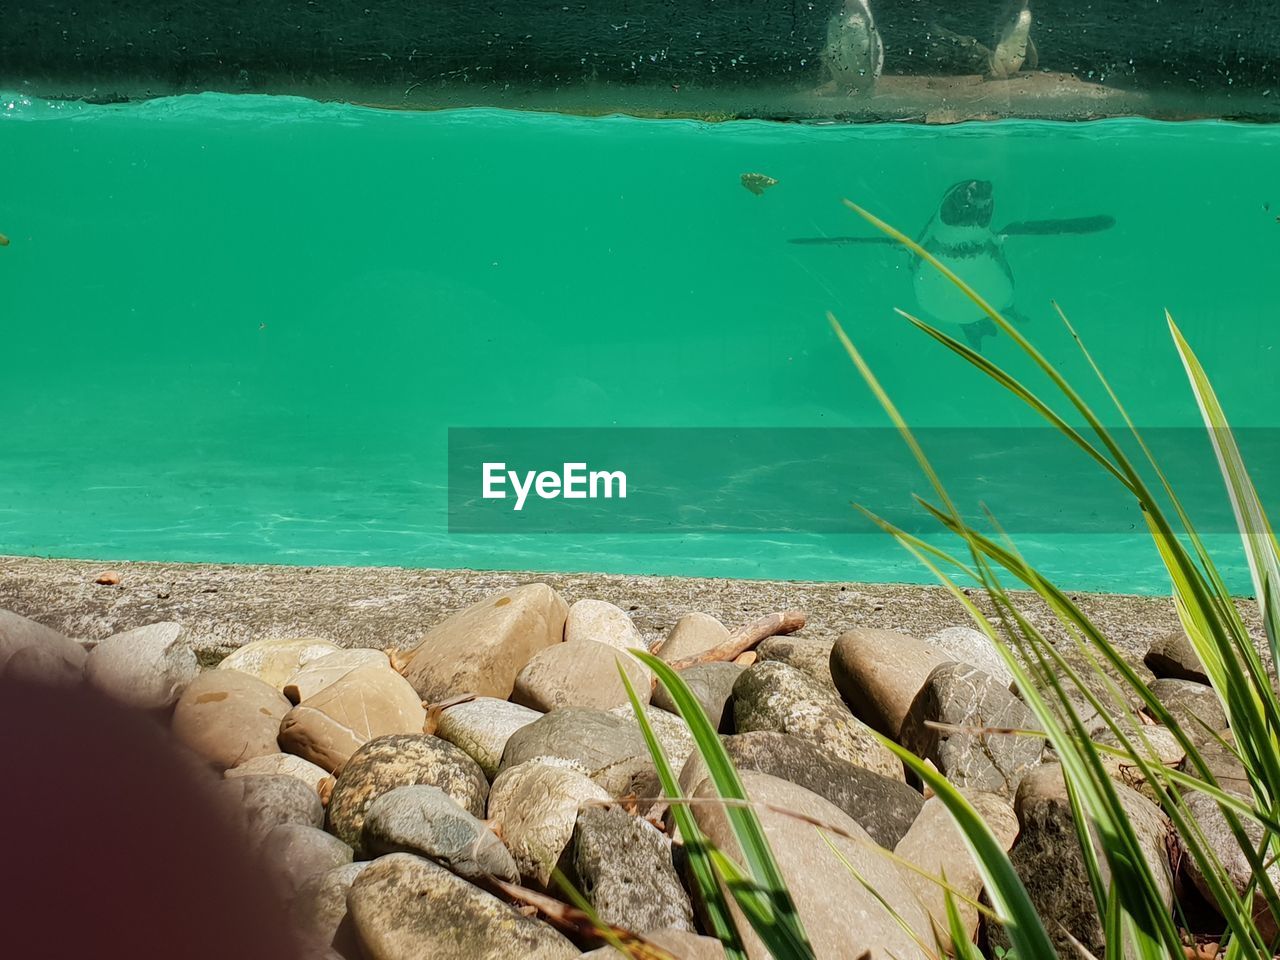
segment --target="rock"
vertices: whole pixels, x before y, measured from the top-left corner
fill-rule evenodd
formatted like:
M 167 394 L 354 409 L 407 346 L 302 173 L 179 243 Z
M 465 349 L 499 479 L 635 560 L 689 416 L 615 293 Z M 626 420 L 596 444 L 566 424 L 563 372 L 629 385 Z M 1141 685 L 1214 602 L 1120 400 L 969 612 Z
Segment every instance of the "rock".
M 282 691 L 291 702 L 296 704 L 316 694 L 357 667 L 371 665 L 391 668 L 387 654 L 379 650 L 359 648 L 337 651 L 310 661 L 289 676 L 282 686 Z
M 761 772 L 800 786 L 824 798 L 860 824 L 878 845 L 892 850 L 915 821 L 924 802 L 922 795 L 901 780 L 889 778 L 836 757 L 809 741 L 770 731 L 755 731 L 721 738 L 726 750 L 737 768 Z M 682 788 L 687 794 L 708 775 L 701 757 L 695 754 L 686 763 L 679 778 Z
M 1008 689 L 1014 685 L 1014 675 L 992 641 L 984 632 L 969 626 L 953 626 L 941 630 L 929 636 L 924 643 L 937 650 L 947 659 L 977 668 L 1000 682 Z
M 527 960 L 576 960 L 581 953 L 572 943 L 548 925 L 520 914 L 512 907 L 427 860 L 398 852 L 379 859 L 357 876 L 348 894 L 348 906 L 365 960 L 509 960 L 515 956 Z
M 39 684 L 66 689 L 78 686 L 84 679 L 82 665 L 65 656 L 63 652 L 49 645 L 34 645 L 16 649 L 0 669 L 0 675 L 11 680 Z
M 1030 772 L 1021 782 L 1014 802 L 1020 829 L 1009 856 L 1061 957 L 1080 955 L 1070 938 L 1074 937 L 1096 956 L 1102 956 L 1105 947 L 1102 925 L 1095 907 L 1060 767 L 1056 764 L 1045 764 Z M 1173 888 L 1167 854 L 1172 828 L 1159 808 L 1137 793 L 1119 784 L 1115 785 L 1123 807 L 1138 836 L 1146 860 L 1157 879 L 1165 902 L 1172 910 Z M 1010 947 L 1006 932 L 997 925 L 988 925 L 987 934 L 993 944 L 1006 949 Z M 1094 840 L 1105 884 L 1110 882 L 1110 873 L 1102 849 Z
M 733 715 L 731 703 L 734 685 L 744 670 L 742 666 L 729 662 L 715 662 L 693 666 L 681 671 L 680 675 L 702 707 L 713 725 L 723 731 L 728 727 L 731 733 Z M 653 690 L 651 701 L 655 706 L 673 713 L 679 712 L 665 687 L 660 682 Z
M 87 656 L 84 666 L 84 676 L 90 684 L 117 701 L 139 709 L 165 711 L 175 703 L 183 691 L 201 672 L 196 655 L 190 644 L 180 641 L 181 626 L 173 622 L 162 622 L 119 633 L 99 642 Z
M 545 712 L 573 706 L 605 710 L 630 702 L 618 671 L 619 664 L 625 670 L 638 697 L 644 703 L 650 702 L 651 682 L 648 671 L 634 658 L 611 646 L 593 641 L 555 644 L 538 652 L 517 675 L 511 697 L 515 703 Z
M 1170 729 L 1156 725 L 1145 725 L 1140 728 L 1141 737 L 1130 731 L 1126 731 L 1134 748 L 1147 762 L 1178 769 L 1185 758 L 1185 753 Z M 1100 758 L 1109 775 L 1120 782 L 1142 793 L 1155 802 L 1157 797 L 1143 789 L 1146 785 L 1141 769 L 1135 762 L 1109 753 L 1101 753 Z M 1119 739 L 1109 730 L 1094 739 L 1100 743 L 1119 747 Z
M 870 730 L 848 711 L 838 697 L 800 670 L 778 662 L 761 662 L 745 671 L 734 686 L 734 721 L 738 733 L 766 730 L 787 734 L 813 743 L 845 761 L 894 779 L 904 779 L 902 763 L 872 735 Z
M 298 823 L 281 823 L 266 833 L 261 850 L 262 858 L 277 880 L 277 885 L 286 903 L 291 903 L 301 888 L 331 870 L 352 862 L 353 852 L 349 846 L 321 829 Z
M 933 797 L 925 802 L 919 816 L 894 850 L 895 854 L 927 873 L 927 877 L 905 867 L 899 869 L 902 878 L 931 916 L 942 939 L 944 949 L 951 954 L 951 949 L 944 888 L 929 878 L 944 878 L 960 895 L 976 901 L 983 888 L 983 881 L 977 864 L 970 855 L 964 840 L 949 811 L 940 799 Z M 990 828 L 1004 851 L 1010 850 L 1018 832 L 1018 821 L 1007 799 L 988 793 L 968 793 L 967 798 Z M 971 938 L 977 932 L 979 917 L 978 909 L 957 896 L 955 902 Z
M 1023 776 L 1039 762 L 1044 750 L 1044 738 L 1011 734 L 981 734 L 975 728 L 1035 729 L 1038 725 L 1030 709 L 1008 690 L 1008 685 L 967 664 L 947 663 L 934 669 L 910 707 L 900 735 L 901 744 L 917 756 L 933 762 L 934 766 L 958 788 L 1012 796 Z M 937 729 L 934 723 L 968 729 Z
M 519 876 L 514 860 L 498 838 L 489 828 L 438 787 L 429 784 L 397 787 L 375 798 L 368 806 L 363 826 L 362 847 L 373 857 L 398 852 L 410 853 L 430 859 L 466 879 L 477 880 L 491 875 L 510 882 L 518 882 Z
M 298 892 L 293 903 L 293 913 L 302 931 L 314 942 L 333 946 L 347 960 L 361 960 L 358 944 L 352 924 L 348 921 L 347 902 L 348 892 L 355 879 L 371 863 L 363 861 L 343 865 L 330 870 L 304 885 Z
M 1191 642 L 1184 631 L 1179 630 L 1154 639 L 1144 657 L 1144 662 L 1157 678 L 1185 680 L 1208 685 L 1210 680 Z
M 575 602 L 568 609 L 564 631 L 564 642 L 593 641 L 603 643 L 623 652 L 638 648 L 644 650 L 648 647 L 628 614 L 612 603 L 595 599 L 583 599 Z
M 537 721 L 522 728 L 510 737 L 505 748 L 499 776 L 508 769 L 536 759 L 551 759 L 585 774 L 612 798 L 657 796 L 660 792 L 656 771 L 638 726 L 610 713 L 582 708 L 566 708 L 545 715 Z
M 211 670 L 200 674 L 186 688 L 174 708 L 172 730 L 176 737 L 199 756 L 221 771 L 252 759 L 279 752 L 277 736 L 281 722 L 290 709 L 290 704 L 274 687 L 253 676 L 233 670 Z
M 31 648 L 45 651 L 65 663 L 67 669 L 53 669 L 48 671 L 48 675 L 60 680 L 68 674 L 78 674 L 82 671 L 86 658 L 86 652 L 78 643 L 55 630 L 5 609 L 0 609 L 0 676 L 7 674 L 10 659 L 19 651 Z M 44 668 L 32 670 L 28 675 L 37 678 L 45 674 Z M 28 664 L 28 670 L 41 661 L 47 661 L 47 657 L 41 656 Z
M 571 841 L 571 880 L 604 922 L 633 931 L 668 928 L 691 932 L 695 930 L 691 905 L 673 866 L 671 840 L 650 823 L 617 807 L 586 806 L 579 810 Z
M 643 935 L 646 941 L 664 950 L 680 960 L 724 960 L 725 954 L 724 949 L 718 940 L 679 930 L 660 930 L 658 931 L 646 931 Z M 613 947 L 605 946 L 583 954 L 580 960 L 624 960 L 625 956 Z
M 219 796 L 224 802 L 234 821 L 241 825 L 256 842 L 260 842 L 271 829 L 280 824 L 290 823 L 319 828 L 324 821 L 324 809 L 316 792 L 295 777 L 278 775 L 247 775 L 224 780 L 218 784 Z
M 494 781 L 489 800 L 489 819 L 514 858 L 521 875 L 545 887 L 573 833 L 581 805 L 588 801 L 608 801 L 610 795 L 582 774 L 567 767 L 535 761 L 504 769 Z
M 538 651 L 562 641 L 567 610 L 564 600 L 547 584 L 533 583 L 497 593 L 457 613 L 431 629 L 409 655 L 405 675 L 426 702 L 436 702 L 464 693 L 508 699 L 517 675 Z
M 836 693 L 830 670 L 830 656 L 834 641 L 792 636 L 775 636 L 765 640 L 756 649 L 759 661 L 770 661 L 784 663 L 801 671 L 830 691 Z
M 250 642 L 235 650 L 218 664 L 218 669 L 235 670 L 249 674 L 280 690 L 292 674 L 305 665 L 342 649 L 333 643 L 313 638 L 293 638 L 289 639 L 269 639 Z
M 322 768 L 300 757 L 283 753 L 272 753 L 251 758 L 225 771 L 224 777 L 229 778 L 251 775 L 283 775 L 295 777 L 313 789 L 318 791 L 320 783 L 328 778 L 329 774 Z
M 673 769 L 680 770 L 695 749 L 693 736 L 686 722 L 679 716 L 650 705 L 644 705 L 645 715 L 656 737 L 663 749 Z M 639 723 L 631 704 L 612 708 L 609 713 L 619 717 L 639 730 Z
M 1187 680 L 1173 679 L 1158 679 L 1149 684 L 1149 688 L 1158 701 L 1166 708 L 1193 744 L 1199 746 L 1213 739 L 1209 731 L 1223 730 L 1229 726 L 1225 712 L 1217 695 L 1211 686 Z
M 830 665 L 835 686 L 854 714 L 875 729 L 896 741 L 911 704 L 934 668 L 949 660 L 947 656 L 913 637 L 893 631 L 860 628 L 848 631 L 839 637 L 833 647 Z
M 481 770 L 460 748 L 436 737 L 420 734 L 398 734 L 380 737 L 370 741 L 353 754 L 339 774 L 328 803 L 328 821 L 331 832 L 360 852 L 364 852 L 362 834 L 367 809 L 376 798 L 398 787 L 424 784 L 438 787 L 474 817 L 483 817 L 488 793 L 488 783 Z
M 1247 888 L 1254 880 L 1255 874 L 1219 806 L 1211 797 L 1197 791 L 1187 790 L 1183 797 L 1188 814 L 1198 825 L 1203 835 L 1206 847 L 1216 855 L 1237 893 L 1243 896 Z M 1269 943 L 1274 941 L 1280 931 L 1261 891 L 1255 889 L 1252 902 L 1252 914 L 1264 941 Z M 1194 857 L 1188 855 L 1182 862 L 1194 886 L 1208 903 L 1216 905 L 1216 901 Z M 1239 820 L 1249 841 L 1256 851 L 1263 840 L 1263 827 L 1252 819 L 1240 815 Z M 1280 888 L 1280 862 L 1272 861 L 1266 870 L 1272 884 Z M 1271 859 L 1267 856 L 1264 863 Z
M 280 725 L 279 744 L 287 751 L 303 757 L 330 771 L 338 769 L 365 743 L 385 735 L 422 733 L 427 714 L 413 688 L 402 676 L 387 668 L 367 665 L 353 669 L 312 697 L 290 709 Z
M 687 657 L 695 656 L 713 648 L 729 639 L 731 633 L 717 618 L 704 613 L 694 612 L 685 615 L 673 626 L 659 649 L 658 656 L 666 662 L 674 662 Z
M 441 712 L 435 735 L 458 746 L 476 761 L 489 779 L 496 776 L 507 741 L 513 733 L 539 718 L 542 714 L 526 707 L 489 697 L 479 697 L 474 700 L 454 705 Z
M 882 850 L 878 851 L 862 827 L 834 805 L 794 784 L 750 770 L 739 772 L 748 796 L 757 803 L 770 805 L 758 809 L 759 818 L 795 902 L 817 960 L 849 960 L 867 955 L 869 960 L 923 960 L 927 955 L 845 864 L 851 864 L 865 882 L 898 911 L 909 930 L 929 931 L 929 919 Z M 741 863 L 741 855 L 722 808 L 712 804 L 695 804 L 692 809 L 699 824 L 712 843 Z M 733 904 L 750 960 L 766 960 L 770 955 Z M 819 831 L 810 823 L 774 811 L 781 808 L 834 827 L 858 840 Z M 715 797 L 714 787 L 707 780 L 695 789 L 694 797 Z
M 1217 737 L 1212 737 L 1206 732 L 1202 730 L 1205 742 L 1197 746 L 1202 758 L 1222 790 L 1253 801 L 1253 789 L 1243 765 L 1235 752 L 1234 736 L 1229 729 L 1215 731 Z M 1190 767 L 1186 772 L 1192 776 L 1198 776 L 1197 771 Z

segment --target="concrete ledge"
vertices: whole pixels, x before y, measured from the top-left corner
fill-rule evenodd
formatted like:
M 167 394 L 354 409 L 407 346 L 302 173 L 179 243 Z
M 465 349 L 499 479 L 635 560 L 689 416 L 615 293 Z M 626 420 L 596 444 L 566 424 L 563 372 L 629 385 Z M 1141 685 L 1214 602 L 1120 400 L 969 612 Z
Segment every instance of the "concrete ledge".
M 591 574 L 557 574 L 458 570 L 142 563 L 0 557 L 0 608 L 7 608 L 81 639 L 99 639 L 125 629 L 166 619 L 183 624 L 203 661 L 214 662 L 245 642 L 271 637 L 316 636 L 347 646 L 407 648 L 443 617 L 497 589 L 535 580 L 550 583 L 570 601 L 592 596 L 627 608 L 648 640 L 663 636 L 679 616 L 696 609 L 718 617 L 731 628 L 773 610 L 796 606 L 809 613 L 806 635 L 824 637 L 854 626 L 896 629 L 923 637 L 942 627 L 969 623 L 963 609 L 942 588 L 907 585 L 760 581 Z M 1127 655 L 1139 660 L 1153 637 L 1177 629 L 1176 615 L 1169 599 L 1120 595 L 1079 594 L 1078 603 Z M 1033 621 L 1051 633 L 1052 616 L 1030 598 L 1025 606 Z M 121 574 L 118 586 L 99 585 L 93 581 L 106 569 Z M 1241 601 L 1250 626 L 1257 626 L 1256 605 Z

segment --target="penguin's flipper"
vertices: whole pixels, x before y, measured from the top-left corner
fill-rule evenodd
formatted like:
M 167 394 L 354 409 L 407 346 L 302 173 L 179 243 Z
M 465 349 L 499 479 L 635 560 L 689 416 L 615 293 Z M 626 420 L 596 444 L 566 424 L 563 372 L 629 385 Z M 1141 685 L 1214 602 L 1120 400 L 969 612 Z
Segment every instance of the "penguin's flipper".
M 961 325 L 962 330 L 969 345 L 975 352 L 982 353 L 982 342 L 985 337 L 995 337 L 998 333 L 998 329 L 993 321 L 988 317 L 984 317 L 977 321 Z
M 1000 231 L 1001 236 L 1015 236 L 1095 233 L 1107 230 L 1115 226 L 1115 218 L 1108 215 L 1063 219 L 1022 221 L 1009 224 Z
M 1023 326 L 1031 322 L 1032 318 L 1023 313 L 1013 306 L 1010 306 L 1000 311 L 1005 318 L 1012 321 L 1019 326 Z
M 859 244 L 893 244 L 898 242 L 889 237 L 877 236 L 858 237 L 854 236 L 835 236 L 828 237 L 791 238 L 788 242 L 793 244 L 804 245 L 836 245 Z

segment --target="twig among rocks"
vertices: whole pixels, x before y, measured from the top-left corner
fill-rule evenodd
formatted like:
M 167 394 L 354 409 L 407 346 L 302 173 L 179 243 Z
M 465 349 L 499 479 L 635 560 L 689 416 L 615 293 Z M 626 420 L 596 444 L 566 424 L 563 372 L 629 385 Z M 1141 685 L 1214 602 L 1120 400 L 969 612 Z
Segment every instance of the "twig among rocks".
M 728 639 L 713 647 L 698 654 L 672 661 L 669 665 L 675 670 L 680 671 L 696 665 L 713 662 L 730 661 L 751 650 L 764 640 L 772 636 L 791 634 L 803 628 L 807 619 L 805 612 L 800 610 L 787 610 L 766 615 L 735 631 Z

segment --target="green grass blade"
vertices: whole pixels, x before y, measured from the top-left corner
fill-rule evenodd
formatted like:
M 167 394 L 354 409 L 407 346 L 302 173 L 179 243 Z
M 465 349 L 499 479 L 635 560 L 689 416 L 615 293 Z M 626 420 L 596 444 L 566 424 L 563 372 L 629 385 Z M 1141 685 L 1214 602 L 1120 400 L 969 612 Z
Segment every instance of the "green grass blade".
M 712 848 L 710 852 L 712 863 L 752 927 L 775 960 L 814 960 L 815 955 L 807 942 L 796 937 L 791 927 L 778 921 L 776 910 L 775 891 L 756 882 L 735 862 L 718 849 Z

